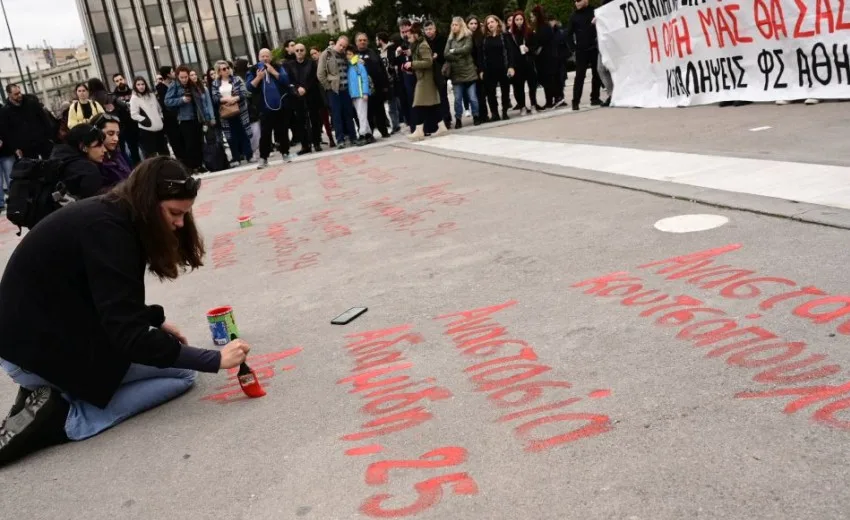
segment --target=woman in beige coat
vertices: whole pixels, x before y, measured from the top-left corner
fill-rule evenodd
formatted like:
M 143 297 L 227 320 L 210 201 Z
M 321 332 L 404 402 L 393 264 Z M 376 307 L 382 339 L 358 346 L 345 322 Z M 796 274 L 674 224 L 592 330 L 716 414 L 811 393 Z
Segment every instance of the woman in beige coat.
M 439 136 L 448 132 L 446 125 L 441 119 L 439 110 L 440 104 L 440 96 L 435 82 L 433 64 L 433 51 L 425 40 L 420 23 L 414 23 L 411 27 L 408 36 L 411 53 L 411 61 L 404 64 L 405 70 L 414 70 L 416 77 L 416 84 L 414 92 L 413 109 L 414 132 L 408 137 L 414 141 L 425 139 L 425 126 L 432 128 L 437 125 L 437 130 L 432 136 Z

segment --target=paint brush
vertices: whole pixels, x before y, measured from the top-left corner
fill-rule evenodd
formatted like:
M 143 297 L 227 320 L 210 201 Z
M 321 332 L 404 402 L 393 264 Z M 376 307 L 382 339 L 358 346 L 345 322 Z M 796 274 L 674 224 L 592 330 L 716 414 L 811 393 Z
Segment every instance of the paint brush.
M 266 393 L 253 370 L 244 362 L 242 362 L 237 377 L 242 390 L 245 395 L 251 398 L 265 397 Z

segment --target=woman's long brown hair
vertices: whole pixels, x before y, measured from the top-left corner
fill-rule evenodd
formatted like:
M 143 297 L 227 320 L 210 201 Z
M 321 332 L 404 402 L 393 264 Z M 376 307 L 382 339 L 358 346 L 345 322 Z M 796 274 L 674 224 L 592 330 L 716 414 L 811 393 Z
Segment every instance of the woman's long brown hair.
M 141 240 L 149 270 L 161 279 L 176 279 L 181 272 L 202 266 L 205 249 L 191 212 L 185 214 L 183 226 L 175 231 L 171 230 L 163 217 L 160 202 L 167 200 L 193 200 L 197 197 L 200 181 L 193 179 L 179 161 L 167 157 L 155 157 L 144 161 L 133 171 L 129 178 L 114 188 L 105 198 L 125 205 L 129 209 Z

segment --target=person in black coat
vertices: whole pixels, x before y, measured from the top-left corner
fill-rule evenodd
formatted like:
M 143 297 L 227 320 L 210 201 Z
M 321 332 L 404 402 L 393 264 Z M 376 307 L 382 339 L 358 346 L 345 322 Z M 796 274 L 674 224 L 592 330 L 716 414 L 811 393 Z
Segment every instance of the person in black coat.
M 558 54 L 556 34 L 549 22 L 548 17 L 541 6 L 537 5 L 532 9 L 531 22 L 534 27 L 538 50 L 534 59 L 539 83 L 543 86 L 546 100 L 545 107 L 549 108 L 563 105 L 563 89 L 559 82 L 559 65 L 561 61 Z
M 89 124 L 79 124 L 69 130 L 65 143 L 59 144 L 54 147 L 50 159 L 60 162 L 61 179 L 71 197 L 77 200 L 93 197 L 101 193 L 104 185 L 100 167 L 103 162 L 105 154 L 104 138 L 102 131 Z
M 177 328 L 166 321 L 163 307 L 145 304 L 145 273 L 147 269 L 162 279 L 175 279 L 183 270 L 201 267 L 204 248 L 191 212 L 200 185 L 177 160 L 158 156 L 142 163 L 129 179 L 106 195 L 70 204 L 37 223 L 12 253 L 0 282 L 0 327 L 5 341 L 0 342 L 0 367 L 20 386 L 18 398 L 0 428 L 0 466 L 44 446 L 89 438 L 143 411 L 159 405 L 189 390 L 198 371 L 213 373 L 241 365 L 251 347 L 242 340 L 232 341 L 219 351 L 191 347 Z
M 590 6 L 588 0 L 579 0 L 568 24 L 565 30 L 566 41 L 576 56 L 576 74 L 574 81 L 572 104 L 572 110 L 577 111 L 582 97 L 584 83 L 588 67 L 591 67 L 592 80 L 591 85 L 591 105 L 598 106 L 602 104 L 600 97 L 601 83 L 597 67 L 598 53 L 597 33 L 594 21 L 595 17 L 594 8 Z
M 484 30 L 483 25 L 476 16 L 469 16 L 466 20 L 467 27 L 473 33 L 473 59 L 480 78 L 476 82 L 476 91 L 478 95 L 479 103 L 479 113 L 477 115 L 482 124 L 489 121 L 486 93 L 483 80 L 483 69 L 481 61 L 482 52 L 484 37 Z
M 539 49 L 536 38 L 527 23 L 523 12 L 519 11 L 513 15 L 514 22 L 510 34 L 515 45 L 516 57 L 516 72 L 513 83 L 514 94 L 521 116 L 523 112 L 530 114 L 532 110 L 526 105 L 525 86 L 527 84 L 531 106 L 538 111 L 542 110 L 537 101 L 537 77 L 534 59 Z
M 35 159 L 49 157 L 56 134 L 53 122 L 46 112 L 41 102 L 36 96 L 29 94 L 23 94 L 18 84 L 9 84 L 5 87 L 8 97 L 8 103 L 0 109 L 0 139 L 3 143 L 0 147 L 0 156 L 13 157 L 17 156 Z
M 294 52 L 295 58 L 284 65 L 291 82 L 294 91 L 293 116 L 300 131 L 301 143 L 302 147 L 297 155 L 304 155 L 312 151 L 321 152 L 321 134 L 322 128 L 321 111 L 323 107 L 322 93 L 317 78 L 317 63 L 307 55 L 307 48 L 301 43 L 295 45 Z
M 504 26 L 501 20 L 495 15 L 489 15 L 485 19 L 486 36 L 483 41 L 480 56 L 480 60 L 487 101 L 492 115 L 491 121 L 509 120 L 508 111 L 510 107 L 510 84 L 515 74 L 515 58 L 514 45 L 510 37 L 504 30 Z M 497 89 L 501 90 L 501 119 L 499 115 L 499 105 L 497 97 Z

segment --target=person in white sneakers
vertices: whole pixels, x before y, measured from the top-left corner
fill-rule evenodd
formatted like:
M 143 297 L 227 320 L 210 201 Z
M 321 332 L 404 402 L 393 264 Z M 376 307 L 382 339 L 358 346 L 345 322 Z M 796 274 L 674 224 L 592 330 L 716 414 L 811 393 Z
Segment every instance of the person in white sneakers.
M 165 132 L 161 107 L 155 93 L 149 87 L 145 78 L 141 77 L 135 77 L 133 85 L 133 90 L 130 102 L 130 108 L 131 118 L 138 123 L 139 133 L 139 144 L 146 159 L 157 155 L 170 156 Z

